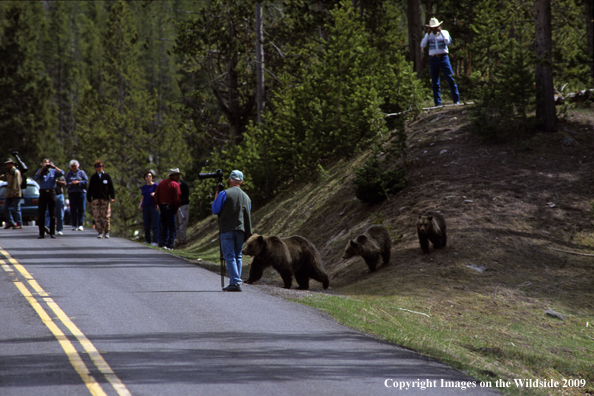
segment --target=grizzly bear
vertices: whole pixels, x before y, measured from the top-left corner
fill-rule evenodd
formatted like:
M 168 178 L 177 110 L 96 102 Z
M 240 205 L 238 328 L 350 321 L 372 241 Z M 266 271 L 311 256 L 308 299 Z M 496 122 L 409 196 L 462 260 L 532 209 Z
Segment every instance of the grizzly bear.
M 254 234 L 247 241 L 242 253 L 254 257 L 250 267 L 249 276 L 246 283 L 251 284 L 261 279 L 264 269 L 271 266 L 279 273 L 284 283 L 284 288 L 291 288 L 293 275 L 300 290 L 309 290 L 309 279 L 311 278 L 322 283 L 324 289 L 329 288 L 329 279 L 322 266 L 320 254 L 312 243 L 300 236 L 293 236 L 286 238 L 281 238 L 274 236 L 265 236 Z
M 370 226 L 365 233 L 348 242 L 342 259 L 348 259 L 357 255 L 362 256 L 370 270 L 374 272 L 381 256 L 383 261 L 383 265 L 387 265 L 390 261 L 391 249 L 391 240 L 389 232 L 385 227 L 378 225 Z
M 429 254 L 429 240 L 435 249 L 440 249 L 445 247 L 447 242 L 446 225 L 444 217 L 439 212 L 428 212 L 420 216 L 417 222 L 417 231 L 420 244 L 422 250 L 425 254 Z

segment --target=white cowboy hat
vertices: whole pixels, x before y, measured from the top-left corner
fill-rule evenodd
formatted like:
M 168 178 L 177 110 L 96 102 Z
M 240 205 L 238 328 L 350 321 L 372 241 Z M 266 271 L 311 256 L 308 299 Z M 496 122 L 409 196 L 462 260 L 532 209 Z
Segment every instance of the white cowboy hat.
M 180 168 L 172 168 L 173 169 L 170 169 L 168 177 L 169 176 L 174 175 L 176 174 L 180 174 L 181 176 L 181 173 L 179 169 Z
M 437 18 L 431 18 L 429 24 L 424 26 L 434 28 L 439 26 L 444 22 L 439 22 Z

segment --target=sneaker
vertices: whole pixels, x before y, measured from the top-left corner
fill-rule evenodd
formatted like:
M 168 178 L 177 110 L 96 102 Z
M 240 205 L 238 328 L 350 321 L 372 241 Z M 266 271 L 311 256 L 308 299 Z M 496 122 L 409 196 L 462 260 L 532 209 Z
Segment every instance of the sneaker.
M 151 246 L 157 246 L 159 245 L 155 242 L 153 242 L 152 241 Z
M 84 229 L 82 225 L 78 227 L 78 231 L 83 231 Z
M 8 223 L 8 221 L 4 227 L 4 229 L 9 229 L 14 227 L 15 225 L 16 227 L 16 224 Z
M 105 232 L 107 233 L 104 233 L 104 238 L 109 239 L 110 237 L 109 233 Z
M 24 227 L 21 225 L 15 225 L 15 226 L 11 228 L 13 229 L 21 229 Z
M 77 229 L 77 227 L 73 227 L 72 230 L 72 231 L 76 231 Z
M 236 285 L 230 285 L 222 289 L 223 291 L 230 292 L 241 292 L 242 290 L 240 285 L 238 284 L 234 284 Z
M 103 238 L 103 235 L 100 233 L 99 233 L 97 238 L 99 239 Z
M 62 231 L 58 231 L 57 234 L 59 235 L 63 235 L 63 232 Z
M 50 234 L 50 237 L 53 239 L 57 238 L 56 237 L 56 235 L 54 234 Z
M 40 235 L 39 234 L 38 239 L 43 239 L 46 237 L 44 235 Z

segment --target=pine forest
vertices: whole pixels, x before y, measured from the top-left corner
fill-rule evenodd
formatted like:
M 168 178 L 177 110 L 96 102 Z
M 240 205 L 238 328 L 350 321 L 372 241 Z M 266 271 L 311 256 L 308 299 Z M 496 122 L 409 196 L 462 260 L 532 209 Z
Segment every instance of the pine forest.
M 260 205 L 292 184 L 318 177 L 328 162 L 395 138 L 394 162 L 407 166 L 405 121 L 433 103 L 427 51 L 419 47 L 430 18 L 437 18 L 452 37 L 450 57 L 462 101 L 473 102 L 473 124 L 484 138 L 494 140 L 532 131 L 554 131 L 560 107 L 555 105 L 555 97 L 594 88 L 594 13 L 591 0 L 283 0 L 257 2 L 240 0 L 164 1 L 0 1 L 0 129 L 4 158 L 16 150 L 29 168 L 31 178 L 44 158 L 50 158 L 64 170 L 73 158 L 91 175 L 94 160 L 101 158 L 116 187 L 116 200 L 112 206 L 114 233 L 128 236 L 141 227 L 142 218 L 137 209 L 144 172 L 152 168 L 163 179 L 171 168 L 179 168 L 192 187 L 191 212 L 194 220 L 208 216 L 216 180 L 197 181 L 198 172 L 244 170 L 246 191 Z M 441 84 L 445 103 L 450 99 L 445 81 Z

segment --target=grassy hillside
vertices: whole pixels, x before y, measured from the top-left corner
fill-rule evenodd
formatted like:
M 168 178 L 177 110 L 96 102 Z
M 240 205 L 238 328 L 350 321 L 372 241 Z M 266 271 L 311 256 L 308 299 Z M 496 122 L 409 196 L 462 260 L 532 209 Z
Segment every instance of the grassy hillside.
M 284 290 L 279 275 L 270 269 L 256 287 L 325 310 L 341 322 L 445 362 L 493 384 L 498 379 L 554 379 L 561 382 L 558 389 L 508 387 L 500 390 L 513 394 L 594 394 L 594 145 L 594 110 L 573 111 L 561 125 L 560 133 L 540 135 L 509 145 L 485 144 L 469 132 L 466 107 L 454 107 L 427 113 L 408 124 L 410 167 L 407 174 L 409 185 L 399 194 L 382 203 L 370 206 L 361 203 L 354 197 L 353 172 L 370 153 L 332 164 L 315 183 L 300 185 L 277 196 L 271 203 L 254 211 L 255 232 L 266 235 L 302 235 L 314 243 L 322 255 L 332 288 L 325 292 L 315 280 L 310 291 Z M 374 223 L 386 225 L 393 237 L 392 263 L 370 274 L 362 258 L 340 259 L 347 242 Z M 190 246 L 175 252 L 211 269 L 218 269 L 217 219 L 213 216 L 192 227 Z M 423 255 L 414 228 L 419 215 L 429 209 L 441 211 L 448 225 L 448 248 Z M 548 309 L 563 315 L 563 320 L 544 314 Z M 585 386 L 569 381 L 564 389 L 562 380 L 585 380 Z M 243 273 L 247 279 L 249 259 Z

